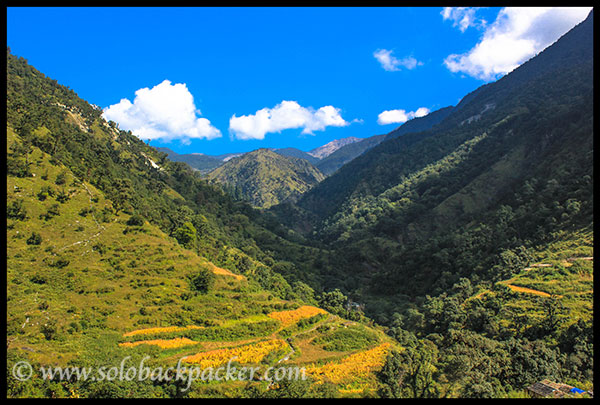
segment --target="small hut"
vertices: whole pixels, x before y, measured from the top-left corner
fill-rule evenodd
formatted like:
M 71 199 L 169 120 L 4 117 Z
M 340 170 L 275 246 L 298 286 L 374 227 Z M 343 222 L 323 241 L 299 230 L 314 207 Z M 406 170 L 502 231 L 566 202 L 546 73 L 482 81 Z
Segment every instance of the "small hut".
M 571 393 L 574 387 L 564 384 L 554 382 L 547 380 L 543 380 L 535 383 L 526 389 L 535 397 L 540 398 L 560 398 L 567 394 Z

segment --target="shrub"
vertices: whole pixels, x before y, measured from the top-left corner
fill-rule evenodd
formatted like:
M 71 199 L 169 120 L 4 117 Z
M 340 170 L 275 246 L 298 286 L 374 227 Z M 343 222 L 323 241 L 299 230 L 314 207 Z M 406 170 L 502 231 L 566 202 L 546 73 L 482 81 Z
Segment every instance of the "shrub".
M 138 214 L 134 214 L 128 219 L 127 224 L 127 225 L 132 226 L 143 226 L 145 221 L 143 217 L 142 216 Z
M 338 288 L 334 290 L 329 292 L 324 292 L 320 297 L 319 302 L 319 306 L 324 309 L 332 313 L 337 314 L 341 314 L 345 312 L 344 307 L 348 299 Z
M 191 289 L 194 291 L 205 294 L 211 289 L 214 284 L 215 278 L 214 274 L 210 271 L 206 269 L 201 269 L 191 280 Z
M 42 241 L 42 239 L 41 235 L 35 232 L 32 232 L 31 236 L 26 240 L 26 243 L 29 245 L 40 245 Z
M 10 219 L 23 220 L 27 217 L 27 213 L 25 208 L 23 206 L 23 201 L 19 199 L 14 201 L 9 205 L 7 207 L 7 218 Z
M 174 236 L 180 244 L 187 248 L 191 248 L 195 240 L 196 240 L 197 232 L 195 228 L 191 222 L 186 222 L 179 228 L 174 232 Z
M 55 339 L 57 330 L 55 325 L 51 322 L 48 322 L 48 323 L 41 326 L 40 330 L 46 339 L 47 340 L 51 340 Z
M 44 214 L 40 214 L 40 219 L 48 220 L 56 216 L 60 215 L 59 206 L 58 204 L 53 204 L 53 205 L 49 207 L 47 212 Z
M 57 175 L 56 181 L 55 179 L 55 184 L 60 185 L 65 184 L 66 182 L 66 172 L 62 172 Z
M 70 261 L 69 260 L 62 257 L 58 257 L 55 261 L 50 259 L 46 260 L 47 265 L 51 267 L 58 268 L 63 268 L 69 265 Z
M 45 277 L 41 275 L 35 275 L 29 280 L 33 283 L 41 285 L 46 283 L 47 281 L 46 277 Z
M 99 242 L 92 246 L 92 250 L 96 251 L 101 255 L 103 255 L 107 250 L 106 246 L 101 242 Z
M 47 186 L 43 186 L 37 195 L 38 199 L 38 200 L 43 201 L 50 197 L 54 196 L 54 191 L 51 187 Z
M 60 190 L 56 198 L 57 201 L 61 203 L 63 203 L 67 202 L 70 198 L 68 194 L 64 190 Z

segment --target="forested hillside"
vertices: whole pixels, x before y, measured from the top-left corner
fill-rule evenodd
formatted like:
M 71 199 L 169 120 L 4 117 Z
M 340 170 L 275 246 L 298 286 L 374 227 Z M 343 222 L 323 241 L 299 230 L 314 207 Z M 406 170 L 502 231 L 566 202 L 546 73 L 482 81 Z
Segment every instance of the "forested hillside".
M 347 217 L 350 212 L 372 225 L 375 216 L 388 217 L 388 200 L 400 215 L 399 201 L 404 197 L 400 191 L 411 201 L 411 209 L 423 212 L 434 207 L 464 187 L 495 164 L 512 157 L 515 164 L 503 178 L 521 180 L 558 152 L 550 146 L 559 143 L 569 146 L 577 144 L 574 132 L 590 135 L 592 105 L 592 56 L 591 39 L 583 26 L 572 32 L 556 44 L 497 82 L 484 86 L 463 99 L 453 112 L 438 125 L 427 131 L 411 132 L 401 136 L 391 133 L 388 140 L 353 161 L 305 195 L 298 203 L 300 207 L 328 220 L 327 231 L 338 237 L 344 230 L 332 230 L 339 217 Z M 498 184 L 489 190 L 489 200 L 497 200 L 509 184 Z M 379 200 L 383 203 L 372 212 L 371 208 L 361 209 Z M 475 209 L 484 210 L 488 207 L 475 204 Z M 525 155 L 516 156 L 520 149 Z
M 267 208 L 288 201 L 292 201 L 315 185 L 324 178 L 323 174 L 306 160 L 289 156 L 284 156 L 267 149 L 259 149 L 230 160 L 223 165 L 210 172 L 207 177 L 220 183 L 235 197 L 250 202 L 254 207 Z
M 350 137 L 346 137 L 348 138 L 337 139 L 319 147 L 313 149 L 306 153 L 317 158 L 321 159 L 325 158 L 341 148 L 347 145 L 362 141 L 362 138 Z

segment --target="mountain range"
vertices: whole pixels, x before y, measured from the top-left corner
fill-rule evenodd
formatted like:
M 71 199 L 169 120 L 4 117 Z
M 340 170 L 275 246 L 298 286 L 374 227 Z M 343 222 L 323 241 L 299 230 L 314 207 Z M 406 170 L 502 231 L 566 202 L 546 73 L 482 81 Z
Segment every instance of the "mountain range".
M 403 337 L 405 328 L 416 332 L 417 336 L 434 341 L 441 357 L 478 356 L 492 345 L 508 348 L 514 338 L 523 344 L 513 354 L 531 353 L 531 363 L 543 368 L 552 381 L 566 378 L 552 371 L 548 356 L 563 356 L 591 367 L 581 344 L 591 345 L 593 218 L 593 14 L 549 47 L 499 80 L 483 86 L 464 97 L 457 106 L 439 111 L 440 119 L 436 124 L 400 134 L 396 131 L 309 190 L 294 204 L 285 204 L 271 208 L 279 221 L 306 237 L 339 252 L 335 268 L 315 269 L 320 285 L 341 287 L 366 305 L 377 322 L 397 325 Z M 462 395 L 482 396 L 481 390 L 498 395 L 506 381 L 522 386 L 535 380 L 528 365 L 511 377 L 486 367 L 504 368 L 491 355 L 483 355 L 487 365 L 465 357 L 461 373 Z M 584 375 L 573 371 L 574 363 L 556 361 L 583 387 Z M 471 349 L 464 348 L 461 339 L 472 341 Z M 569 334 L 581 330 L 581 341 Z M 487 370 L 473 373 L 474 367 L 483 367 Z M 487 388 L 478 384 L 485 379 Z
M 307 152 L 292 147 L 284 148 L 276 148 L 270 149 L 275 153 L 285 156 L 303 159 L 320 169 L 322 166 L 325 173 L 329 174 L 336 170 L 348 161 L 359 155 L 383 139 L 385 135 L 366 138 L 349 137 L 335 140 Z M 156 147 L 158 151 L 166 153 L 169 159 L 186 163 L 203 174 L 207 174 L 212 170 L 222 165 L 233 157 L 240 156 L 245 153 L 231 153 L 220 155 L 209 155 L 198 153 L 179 154 L 166 147 Z M 338 151 L 342 152 L 329 161 L 327 158 Z M 353 144 L 353 148 L 346 148 Z
M 230 193 L 237 198 L 250 202 L 254 207 L 267 208 L 281 203 L 293 201 L 307 190 L 344 165 L 386 139 L 423 129 L 427 129 L 441 121 L 453 108 L 448 107 L 431 113 L 427 116 L 413 119 L 409 121 L 390 133 L 363 138 L 350 137 L 335 140 L 307 152 L 292 147 L 270 149 L 264 148 L 245 153 L 232 153 L 220 155 L 207 155 L 200 153 L 179 154 L 165 147 L 157 147 L 157 151 L 165 153 L 169 159 L 187 164 L 209 178 L 225 185 Z M 243 159 L 234 159 L 243 155 Z M 277 159 L 276 155 L 283 157 Z
M 208 155 L 200 153 L 179 154 L 166 147 L 158 147 L 155 149 L 161 152 L 166 153 L 168 158 L 173 161 L 183 162 L 188 164 L 188 165 L 204 174 L 218 167 L 233 157 L 241 155 L 242 154 L 231 153 L 220 155 Z

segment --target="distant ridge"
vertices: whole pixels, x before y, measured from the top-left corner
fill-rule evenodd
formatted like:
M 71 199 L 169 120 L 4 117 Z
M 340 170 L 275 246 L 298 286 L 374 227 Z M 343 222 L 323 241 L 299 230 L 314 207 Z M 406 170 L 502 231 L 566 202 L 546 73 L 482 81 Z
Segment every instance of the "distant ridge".
M 330 155 L 342 147 L 346 145 L 361 141 L 363 140 L 363 138 L 351 137 L 334 140 L 324 145 L 314 149 L 308 152 L 309 155 L 322 159 Z

